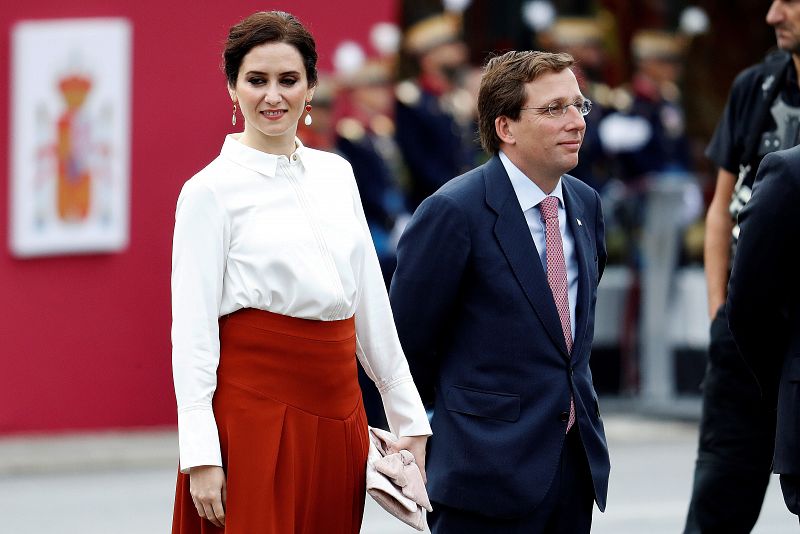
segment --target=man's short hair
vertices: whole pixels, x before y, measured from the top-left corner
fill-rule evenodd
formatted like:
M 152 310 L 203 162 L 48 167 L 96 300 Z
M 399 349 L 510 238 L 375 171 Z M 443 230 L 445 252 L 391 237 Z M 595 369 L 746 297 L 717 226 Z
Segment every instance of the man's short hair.
M 485 66 L 481 81 L 478 99 L 478 125 L 481 144 L 485 151 L 491 154 L 498 154 L 501 141 L 496 132 L 495 119 L 501 116 L 506 116 L 513 120 L 518 120 L 526 98 L 525 85 L 550 72 L 559 72 L 574 65 L 574 58 L 568 53 L 552 53 L 537 51 L 511 51 L 502 55 L 491 58 Z

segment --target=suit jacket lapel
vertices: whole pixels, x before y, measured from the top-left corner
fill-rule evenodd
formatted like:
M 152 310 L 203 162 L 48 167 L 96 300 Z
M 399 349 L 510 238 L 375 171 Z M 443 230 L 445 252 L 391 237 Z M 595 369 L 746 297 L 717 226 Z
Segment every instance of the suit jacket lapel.
M 494 232 L 499 244 L 511 267 L 513 273 L 521 286 L 526 297 L 532 306 L 553 342 L 561 351 L 564 358 L 569 358 L 558 314 L 547 279 L 525 218 L 506 172 L 498 156 L 494 156 L 484 167 L 487 204 L 497 215 Z
M 588 322 L 588 311 L 591 288 L 589 261 L 594 261 L 591 242 L 587 233 L 586 220 L 584 216 L 584 204 L 569 182 L 562 177 L 562 186 L 568 223 L 572 232 L 576 252 L 578 267 L 578 282 L 577 301 L 575 305 L 575 338 L 573 348 L 573 354 L 580 354 L 585 339 Z M 579 219 L 582 224 L 577 224 Z

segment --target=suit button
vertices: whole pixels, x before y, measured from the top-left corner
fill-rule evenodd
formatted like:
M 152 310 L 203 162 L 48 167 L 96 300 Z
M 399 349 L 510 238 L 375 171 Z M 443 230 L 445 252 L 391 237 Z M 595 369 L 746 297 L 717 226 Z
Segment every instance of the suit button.
M 567 412 L 562 412 L 560 415 L 560 421 L 563 422 L 568 422 L 569 418 L 569 413 Z

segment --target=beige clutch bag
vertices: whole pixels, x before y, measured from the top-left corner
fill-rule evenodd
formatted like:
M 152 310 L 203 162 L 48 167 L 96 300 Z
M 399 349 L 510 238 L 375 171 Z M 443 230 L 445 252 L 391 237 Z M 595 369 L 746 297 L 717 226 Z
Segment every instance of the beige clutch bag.
M 367 462 L 366 482 L 367 492 L 377 503 L 391 514 L 407 524 L 422 532 L 427 526 L 424 510 L 432 511 L 420 470 L 410 452 L 405 450 L 395 453 L 389 453 L 389 445 L 398 439 L 392 434 L 380 429 L 369 427 L 370 444 Z

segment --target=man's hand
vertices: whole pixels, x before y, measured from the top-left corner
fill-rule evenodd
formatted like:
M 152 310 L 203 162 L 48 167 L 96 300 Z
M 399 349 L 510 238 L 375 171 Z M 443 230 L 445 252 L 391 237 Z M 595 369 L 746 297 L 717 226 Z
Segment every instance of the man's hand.
M 395 453 L 405 449 L 412 453 L 419 468 L 422 474 L 423 482 L 427 483 L 425 467 L 426 445 L 428 436 L 409 436 L 399 438 L 397 442 L 389 445 L 389 453 Z
M 226 481 L 223 469 L 218 466 L 198 466 L 190 468 L 190 494 L 200 517 L 208 519 L 212 524 L 223 529 L 225 523 Z

